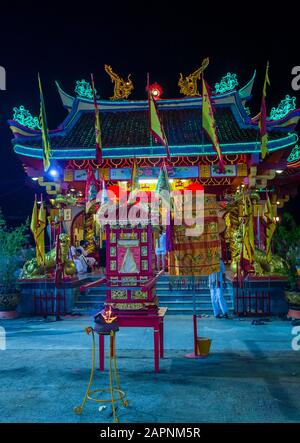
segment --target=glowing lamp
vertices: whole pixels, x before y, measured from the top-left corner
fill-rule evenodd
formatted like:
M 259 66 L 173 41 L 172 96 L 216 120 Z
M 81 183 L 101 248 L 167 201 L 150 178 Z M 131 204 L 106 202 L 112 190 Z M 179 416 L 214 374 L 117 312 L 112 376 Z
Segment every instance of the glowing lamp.
M 37 181 L 38 179 L 38 177 L 32 177 L 33 182 L 34 181 Z
M 161 86 L 157 83 L 152 83 L 154 84 L 149 85 L 149 90 L 152 95 L 156 101 L 157 100 L 160 99 L 161 95 L 163 94 L 163 90 Z
M 284 171 L 282 170 L 276 170 L 277 175 L 278 174 L 280 174 Z
M 58 172 L 57 169 L 53 168 L 52 167 L 49 171 L 49 175 L 52 177 L 56 177 L 58 176 Z

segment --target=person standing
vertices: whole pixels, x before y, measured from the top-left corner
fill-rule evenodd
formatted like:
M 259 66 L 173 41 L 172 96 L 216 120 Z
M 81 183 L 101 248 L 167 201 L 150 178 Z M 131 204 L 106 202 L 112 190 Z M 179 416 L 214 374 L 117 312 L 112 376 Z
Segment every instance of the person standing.
M 209 275 L 208 283 L 210 291 L 214 315 L 217 318 L 229 318 L 227 305 L 226 301 L 224 297 L 223 290 L 225 283 L 225 266 L 223 261 L 221 258 L 220 263 L 220 272 L 216 272 Z
M 158 271 L 163 270 L 165 270 L 166 260 L 166 233 L 164 232 L 162 226 L 160 229 L 160 233 L 159 240 L 156 240 L 156 246 L 155 250 L 157 261 L 157 269 Z

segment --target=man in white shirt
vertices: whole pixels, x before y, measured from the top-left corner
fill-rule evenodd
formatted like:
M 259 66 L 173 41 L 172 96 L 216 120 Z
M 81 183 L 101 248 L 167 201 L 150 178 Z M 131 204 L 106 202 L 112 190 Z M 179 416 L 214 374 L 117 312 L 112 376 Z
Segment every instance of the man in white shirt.
M 156 247 L 155 251 L 157 259 L 157 268 L 159 272 L 161 269 L 165 270 L 166 254 L 166 233 L 164 233 L 161 227 L 160 233 L 159 240 L 160 241 L 156 240 Z
M 220 263 L 220 272 L 216 272 L 209 275 L 208 284 L 210 289 L 212 305 L 213 306 L 214 316 L 217 318 L 224 318 L 229 318 L 227 305 L 223 293 L 223 287 L 225 283 L 225 268 L 223 260 L 221 258 Z
M 82 274 L 87 272 L 87 263 L 85 258 L 82 253 L 81 249 L 77 248 L 79 249 L 76 249 L 76 256 L 74 260 L 74 261 L 76 268 L 78 274 Z

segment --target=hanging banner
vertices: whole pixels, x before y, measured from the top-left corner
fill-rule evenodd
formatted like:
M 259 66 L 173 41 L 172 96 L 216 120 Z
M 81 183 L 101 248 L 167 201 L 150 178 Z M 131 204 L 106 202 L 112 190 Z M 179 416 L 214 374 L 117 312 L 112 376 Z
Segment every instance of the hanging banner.
M 228 177 L 236 176 L 236 165 L 224 165 L 224 171 L 220 173 L 219 170 L 219 165 L 215 165 L 211 166 L 211 176 L 214 177 L 221 177 L 230 176 Z
M 74 181 L 86 181 L 87 179 L 87 170 L 83 169 L 84 170 L 74 170 Z M 96 179 L 98 180 L 99 178 L 99 170 L 97 169 L 93 171 Z
M 167 167 L 168 175 L 169 178 L 177 178 L 181 179 L 188 178 L 199 178 L 199 170 L 198 166 L 185 166 L 183 167 Z M 137 168 L 136 175 L 137 179 L 155 179 L 159 177 L 160 167 L 146 167 L 144 168 Z M 131 168 L 116 168 L 110 170 L 110 180 L 131 180 Z

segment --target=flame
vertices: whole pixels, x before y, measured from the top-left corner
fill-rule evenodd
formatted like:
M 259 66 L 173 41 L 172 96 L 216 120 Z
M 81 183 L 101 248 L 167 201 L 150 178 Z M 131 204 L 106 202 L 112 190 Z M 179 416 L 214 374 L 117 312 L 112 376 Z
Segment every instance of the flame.
M 101 314 L 103 318 L 106 323 L 111 323 L 118 318 L 116 317 L 118 316 L 113 316 L 112 313 L 112 309 L 110 305 L 109 308 L 102 313 Z

